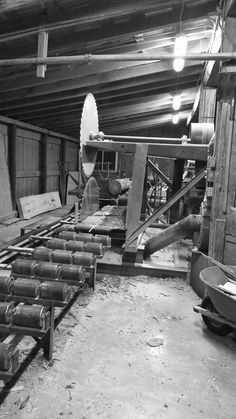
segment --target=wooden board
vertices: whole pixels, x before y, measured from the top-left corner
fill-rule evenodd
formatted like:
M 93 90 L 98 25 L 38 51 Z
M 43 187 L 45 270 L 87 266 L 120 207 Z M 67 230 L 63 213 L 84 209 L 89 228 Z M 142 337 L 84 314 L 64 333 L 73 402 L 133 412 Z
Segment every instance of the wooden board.
M 20 217 L 25 219 L 29 219 L 39 214 L 56 209 L 61 207 L 61 203 L 58 191 L 53 192 L 49 192 L 44 194 L 37 195 L 33 195 L 20 198 L 17 200 L 17 204 Z
M 0 219 L 5 219 L 9 214 L 13 215 L 12 210 L 13 212 L 11 197 L 11 193 L 9 175 L 7 161 L 7 138 L 5 134 L 4 133 L 4 128 L 1 128 L 0 133 Z
M 69 195 L 68 192 L 77 188 L 78 186 L 75 181 L 74 181 L 70 175 L 72 175 L 75 180 L 79 183 L 79 171 L 72 171 L 67 173 L 67 179 L 66 198 L 66 205 L 73 204 L 78 201 L 78 197 L 75 195 Z

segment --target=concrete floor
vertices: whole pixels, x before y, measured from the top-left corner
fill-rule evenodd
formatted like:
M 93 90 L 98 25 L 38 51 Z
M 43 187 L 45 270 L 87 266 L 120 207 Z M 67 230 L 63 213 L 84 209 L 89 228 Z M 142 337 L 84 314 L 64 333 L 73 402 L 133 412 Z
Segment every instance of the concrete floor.
M 192 306 L 200 300 L 184 280 L 152 278 L 142 276 L 125 278 L 121 277 L 100 276 L 95 294 L 80 298 L 60 325 L 55 338 L 54 362 L 50 368 L 44 360 L 41 352 L 33 361 L 12 390 L 0 408 L 0 417 L 15 419 L 25 418 L 42 419 L 68 417 L 78 419 L 112 418 L 117 419 L 151 419 L 168 418 L 173 419 L 194 418 L 235 418 L 236 364 L 236 346 L 230 336 L 226 338 L 216 337 L 206 330 L 199 315 L 193 312 Z M 30 348 L 31 338 L 26 338 L 23 349 L 26 354 Z

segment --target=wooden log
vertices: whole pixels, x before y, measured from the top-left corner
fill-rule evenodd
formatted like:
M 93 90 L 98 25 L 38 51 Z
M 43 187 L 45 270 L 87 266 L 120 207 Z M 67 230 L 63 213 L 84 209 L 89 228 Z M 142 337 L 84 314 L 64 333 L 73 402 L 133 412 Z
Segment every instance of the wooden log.
M 107 185 L 109 193 L 114 196 L 116 196 L 127 191 L 130 187 L 132 184 L 132 180 L 128 178 L 121 178 L 119 179 L 112 179 L 108 181 L 108 185 Z
M 201 226 L 201 215 L 195 215 L 191 214 L 189 216 L 169 227 L 160 233 L 148 240 L 145 244 L 144 254 L 144 258 L 146 258 L 155 252 L 182 238 L 192 235 L 195 231 L 199 231 Z

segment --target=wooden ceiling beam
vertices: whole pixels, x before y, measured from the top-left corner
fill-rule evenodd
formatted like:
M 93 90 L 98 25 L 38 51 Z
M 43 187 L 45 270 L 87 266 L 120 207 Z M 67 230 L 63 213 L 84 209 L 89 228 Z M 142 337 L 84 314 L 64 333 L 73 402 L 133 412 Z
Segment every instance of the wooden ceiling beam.
M 160 26 L 176 23 L 176 16 L 180 16 L 182 5 L 178 0 L 174 0 L 168 3 L 153 2 L 153 0 L 135 0 L 135 9 L 133 0 L 121 0 L 118 2 L 115 0 L 111 0 L 95 8 L 93 4 L 81 10 L 80 4 L 76 2 L 71 8 L 65 6 L 61 14 L 63 17 L 61 21 L 53 15 L 43 12 L 30 17 L 24 18 L 22 15 L 20 21 L 14 24 L 11 20 L 8 24 L 2 25 L 0 40 L 4 38 L 9 41 L 10 36 L 14 36 L 18 39 L 22 36 L 34 34 L 43 26 L 45 30 L 53 31 L 54 30 L 61 30 L 70 27 L 76 27 L 81 31 L 91 31 L 91 26 L 95 25 L 98 32 L 99 25 L 105 21 L 110 24 L 111 30 L 115 30 L 116 25 L 128 26 L 130 31 L 132 26 L 132 32 L 145 30 L 141 25 L 143 21 L 149 21 L 149 28 L 151 20 L 153 28 Z M 182 20 L 204 17 L 210 13 L 214 12 L 218 2 L 217 0 L 212 0 L 205 2 L 199 8 L 198 4 L 191 6 L 191 1 L 185 0 L 185 6 L 182 15 Z M 95 5 L 100 4 L 96 1 Z M 121 30 L 117 27 L 118 32 Z M 132 17 L 132 25 L 130 23 Z
M 178 89 L 176 90 L 176 78 L 171 79 L 166 77 L 162 80 L 157 79 L 157 76 L 152 77 L 149 84 L 141 83 L 130 88 L 122 88 L 110 86 L 107 86 L 101 90 L 98 86 L 93 88 L 92 92 L 100 106 L 115 106 L 126 103 L 133 100 L 138 101 L 141 95 L 141 99 L 152 94 L 163 94 L 167 91 L 174 94 L 177 91 L 180 92 L 188 88 L 196 87 L 199 76 L 198 73 L 189 71 L 191 73 L 178 79 Z M 54 113 L 58 110 L 72 107 L 76 107 L 78 109 L 82 108 L 84 99 L 87 91 L 83 89 L 80 91 L 73 92 L 70 94 L 48 96 L 40 100 L 36 98 L 31 101 L 16 101 L 11 105 L 1 106 L 1 112 L 8 110 L 9 115 L 17 117 L 24 115 L 28 116 L 42 113 L 42 111 L 47 113 L 51 111 Z

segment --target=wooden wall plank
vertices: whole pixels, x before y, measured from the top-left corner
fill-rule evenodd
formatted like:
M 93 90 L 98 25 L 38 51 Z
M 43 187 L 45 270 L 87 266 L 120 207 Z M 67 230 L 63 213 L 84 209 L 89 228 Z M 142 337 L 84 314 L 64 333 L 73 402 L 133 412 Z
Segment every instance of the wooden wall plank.
M 7 135 L 7 127 L 0 127 L 0 219 L 1 219 L 12 213 L 13 208 L 12 206 L 12 202 L 10 182 L 9 174 L 8 169 L 8 163 L 7 158 L 8 158 Z

